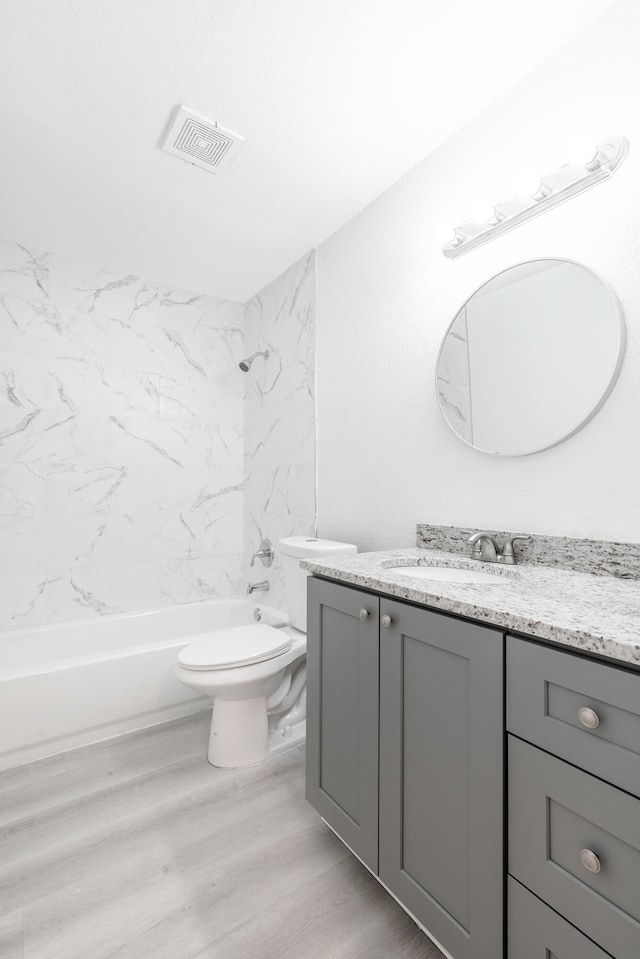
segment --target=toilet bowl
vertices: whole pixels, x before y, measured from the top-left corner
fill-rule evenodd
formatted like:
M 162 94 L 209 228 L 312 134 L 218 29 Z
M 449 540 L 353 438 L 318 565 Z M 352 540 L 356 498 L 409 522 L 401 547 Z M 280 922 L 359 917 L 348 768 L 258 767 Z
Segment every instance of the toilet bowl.
M 237 767 L 262 762 L 280 748 L 288 748 L 304 740 L 304 729 L 276 729 L 273 719 L 277 713 L 285 711 L 287 696 L 295 674 L 303 665 L 306 652 L 306 637 L 303 633 L 258 624 L 215 631 L 192 637 L 194 641 L 179 652 L 175 675 L 180 681 L 214 700 L 208 752 L 209 763 L 222 767 Z
M 306 537 L 291 537 L 279 541 L 291 624 L 280 628 L 259 624 L 213 631 L 190 637 L 190 643 L 180 650 L 175 671 L 176 678 L 189 687 L 214 699 L 208 751 L 208 761 L 218 767 L 239 767 L 263 762 L 276 753 L 304 742 L 306 730 L 306 572 L 300 569 L 300 559 L 320 556 L 356 553 L 356 546 Z

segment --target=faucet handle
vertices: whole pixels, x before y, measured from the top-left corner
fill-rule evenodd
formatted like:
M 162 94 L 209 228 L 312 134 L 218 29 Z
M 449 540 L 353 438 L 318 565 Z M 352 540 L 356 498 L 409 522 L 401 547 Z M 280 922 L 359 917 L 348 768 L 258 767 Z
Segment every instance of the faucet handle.
M 502 561 L 508 565 L 516 565 L 517 561 L 514 545 L 514 541 L 521 540 L 526 541 L 531 540 L 531 536 L 527 535 L 513 535 L 506 540 L 502 552 Z

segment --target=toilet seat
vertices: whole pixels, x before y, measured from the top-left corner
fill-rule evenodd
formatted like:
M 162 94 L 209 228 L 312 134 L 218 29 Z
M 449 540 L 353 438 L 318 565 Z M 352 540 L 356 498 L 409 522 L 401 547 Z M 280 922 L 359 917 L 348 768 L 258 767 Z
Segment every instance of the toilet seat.
M 221 670 L 264 662 L 274 658 L 289 650 L 292 644 L 292 637 L 271 626 L 257 624 L 212 631 L 200 634 L 179 652 L 178 661 L 181 666 L 190 670 Z

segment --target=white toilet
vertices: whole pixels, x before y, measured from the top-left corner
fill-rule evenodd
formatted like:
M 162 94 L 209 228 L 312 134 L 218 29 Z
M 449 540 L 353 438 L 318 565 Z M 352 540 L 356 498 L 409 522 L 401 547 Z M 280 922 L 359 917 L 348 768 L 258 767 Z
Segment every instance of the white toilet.
M 262 762 L 275 753 L 304 741 L 306 730 L 306 571 L 300 569 L 300 560 L 357 553 L 356 547 L 349 544 L 306 537 L 288 537 L 278 542 L 282 558 L 288 609 L 291 625 L 280 628 L 259 624 L 212 631 L 199 635 L 179 652 L 175 674 L 180 682 L 214 699 L 208 754 L 209 763 L 221 767 L 239 767 Z

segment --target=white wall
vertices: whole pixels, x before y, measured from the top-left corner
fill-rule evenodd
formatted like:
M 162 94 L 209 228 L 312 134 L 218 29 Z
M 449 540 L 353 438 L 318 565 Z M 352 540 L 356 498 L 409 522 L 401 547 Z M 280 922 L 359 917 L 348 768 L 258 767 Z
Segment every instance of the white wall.
M 640 68 L 636 42 L 640 32 L 640 7 L 632 0 L 621 0 L 607 13 L 363 211 L 318 249 L 318 453 L 319 535 L 356 542 L 362 549 L 412 545 L 416 522 L 482 526 L 640 542 Z M 515 263 L 540 256 L 567 257 L 593 268 L 612 288 L 622 304 L 627 326 L 627 347 L 620 378 L 605 406 L 581 432 L 556 448 L 527 458 L 497 458 L 474 451 L 455 438 L 439 414 L 434 385 L 436 356 L 442 335 L 468 295 L 490 276 Z M 493 203 L 509 192 L 534 189 L 540 176 L 567 160 L 587 160 L 592 145 L 610 133 L 627 135 L 632 143 L 629 158 L 611 180 L 460 259 L 448 262 L 440 250 L 453 225 L 473 215 L 488 216 Z

